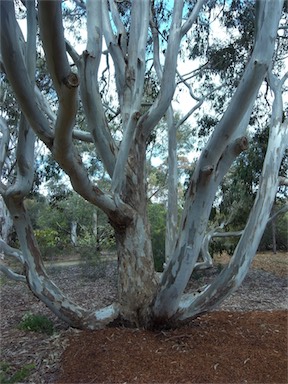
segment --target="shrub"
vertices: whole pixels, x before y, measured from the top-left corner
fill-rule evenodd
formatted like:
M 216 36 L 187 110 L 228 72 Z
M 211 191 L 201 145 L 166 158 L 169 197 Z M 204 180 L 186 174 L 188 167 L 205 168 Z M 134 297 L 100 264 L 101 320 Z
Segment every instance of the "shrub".
M 39 229 L 35 230 L 35 235 L 40 248 L 43 255 L 45 257 L 49 256 L 52 252 L 53 255 L 58 248 L 62 248 L 63 246 L 61 243 L 60 236 L 59 234 L 56 230 L 48 228 L 46 229 Z

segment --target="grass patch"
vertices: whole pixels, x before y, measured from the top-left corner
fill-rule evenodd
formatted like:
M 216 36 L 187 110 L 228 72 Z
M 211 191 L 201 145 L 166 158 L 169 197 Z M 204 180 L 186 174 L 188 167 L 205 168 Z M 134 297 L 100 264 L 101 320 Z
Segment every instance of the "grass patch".
M 25 365 L 14 373 L 13 372 L 12 368 L 8 363 L 4 362 L 0 362 L 0 383 L 3 384 L 10 384 L 22 382 L 30 375 L 32 370 L 35 369 L 35 364 L 29 364 Z
M 52 321 L 45 316 L 29 313 L 28 313 L 23 316 L 22 320 L 19 325 L 18 328 L 22 330 L 27 330 L 37 332 L 44 333 L 48 335 L 52 335 L 54 331 L 54 325 Z
M 0 287 L 5 285 L 6 284 L 8 280 L 6 276 L 0 276 Z

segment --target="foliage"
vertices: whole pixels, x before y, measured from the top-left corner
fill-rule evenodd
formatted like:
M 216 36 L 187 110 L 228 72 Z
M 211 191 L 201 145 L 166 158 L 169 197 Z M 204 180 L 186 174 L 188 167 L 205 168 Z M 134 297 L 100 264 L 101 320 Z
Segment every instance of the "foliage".
M 29 211 L 34 228 L 37 241 L 44 256 L 49 257 L 53 254 L 60 254 L 65 250 L 72 249 L 71 236 L 71 229 L 72 221 L 77 222 L 77 250 L 85 252 L 85 248 L 90 247 L 98 250 L 103 249 L 112 251 L 115 247 L 115 242 L 111 226 L 107 223 L 107 219 L 102 211 L 97 210 L 97 223 L 94 222 L 93 213 L 97 209 L 91 209 L 91 205 L 84 200 L 75 193 L 69 192 L 61 192 L 61 188 L 54 193 L 47 197 L 40 195 L 36 195 L 26 200 L 26 206 Z M 93 233 L 95 224 L 97 227 L 97 239 Z
M 48 335 L 52 335 L 54 332 L 54 326 L 52 321 L 45 316 L 28 312 L 23 317 L 19 325 L 19 329 L 37 332 L 44 333 Z
M 36 229 L 35 231 L 35 235 L 39 246 L 42 251 L 44 257 L 49 255 L 51 252 L 55 252 L 56 249 L 63 249 L 63 241 L 61 245 L 61 242 L 60 237 L 58 232 L 55 230 L 49 228 L 45 229 Z
M 25 365 L 14 373 L 12 368 L 8 363 L 4 362 L 0 362 L 0 380 L 1 384 L 11 384 L 23 382 L 31 373 L 31 371 L 35 369 L 35 364 L 27 364 Z
M 209 252 L 213 258 L 213 255 L 218 254 L 226 253 L 231 256 L 233 253 L 238 242 L 239 238 L 240 237 L 231 237 L 227 238 L 218 238 L 212 239 L 212 240 L 209 245 Z

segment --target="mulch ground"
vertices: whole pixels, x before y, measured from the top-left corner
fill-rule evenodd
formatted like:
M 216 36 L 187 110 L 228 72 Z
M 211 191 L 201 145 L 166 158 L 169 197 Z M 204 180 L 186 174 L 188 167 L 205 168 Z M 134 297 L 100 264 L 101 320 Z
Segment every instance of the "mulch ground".
M 75 333 L 70 337 L 69 344 L 62 356 L 61 367 L 57 384 L 72 383 L 204 383 L 287 383 L 287 311 L 275 311 L 271 312 L 213 312 L 195 320 L 184 327 L 168 331 L 150 331 L 135 329 L 112 328 L 96 331 L 83 331 Z
M 56 380 L 57 384 L 103 383 L 107 384 L 114 383 L 152 383 L 200 383 L 251 383 L 272 384 L 288 383 L 287 349 L 288 319 L 288 310 L 276 310 L 272 311 L 251 311 L 243 312 L 217 311 L 195 319 L 183 327 L 168 331 L 149 331 L 141 329 L 110 328 L 96 331 L 74 331 L 69 339 L 61 360 L 61 369 Z M 259 254 L 253 265 L 260 270 L 268 271 L 278 276 L 287 277 L 287 255 L 277 255 Z M 219 262 L 224 263 L 228 261 L 222 255 L 215 263 Z
M 153 332 L 141 329 L 111 328 L 91 332 L 72 329 L 58 319 L 38 300 L 34 297 L 25 285 L 9 281 L 2 277 L 0 281 L 0 331 L 1 335 L 0 352 L 0 380 L 2 384 L 15 383 L 15 375 L 27 367 L 31 367 L 21 383 L 47 384 L 114 383 L 136 383 L 140 384 L 161 383 L 173 384 L 182 383 L 251 383 L 272 384 L 288 383 L 287 366 L 288 305 L 287 296 L 288 253 L 271 254 L 265 253 L 256 256 L 251 269 L 241 287 L 234 293 L 215 311 L 198 318 L 178 329 Z M 97 269 L 73 265 L 63 268 L 50 267 L 49 272 L 62 290 L 74 301 L 87 308 L 98 308 L 110 304 L 116 296 L 116 278 L 115 265 L 107 263 L 104 269 Z M 55 331 L 52 336 L 19 329 L 18 325 L 23 317 L 28 312 L 47 316 L 54 324 Z M 205 284 L 230 259 L 226 254 L 215 258 L 215 268 L 207 271 L 206 277 L 199 273 L 194 283 Z

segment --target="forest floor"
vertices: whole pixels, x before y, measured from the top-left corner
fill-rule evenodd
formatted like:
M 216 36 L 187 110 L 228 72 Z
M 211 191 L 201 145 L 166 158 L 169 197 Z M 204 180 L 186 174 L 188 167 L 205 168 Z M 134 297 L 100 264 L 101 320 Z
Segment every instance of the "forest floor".
M 119 327 L 93 331 L 81 331 L 69 328 L 57 318 L 29 292 L 28 288 L 22 284 L 9 281 L 1 276 L 1 322 L 1 337 L 0 380 L 1 384 L 16 383 L 54 384 L 103 383 L 172 383 L 272 383 L 288 383 L 287 362 L 288 304 L 287 297 L 288 253 L 266 254 L 257 254 L 249 272 L 241 287 L 222 304 L 217 310 L 195 319 L 177 329 L 151 331 Z M 116 295 L 116 274 L 115 261 L 99 264 L 96 269 L 91 264 L 73 265 L 64 268 L 50 267 L 49 272 L 61 289 L 77 303 L 88 308 L 92 306 L 97 308 L 111 303 Z M 27 312 L 44 315 L 54 322 L 54 333 L 51 335 L 19 329 L 19 324 Z M 196 284 L 203 285 L 216 275 L 228 260 L 228 256 L 223 255 L 215 259 L 215 267 L 209 270 L 206 274 L 198 272 L 191 281 L 189 289 L 193 288 Z

